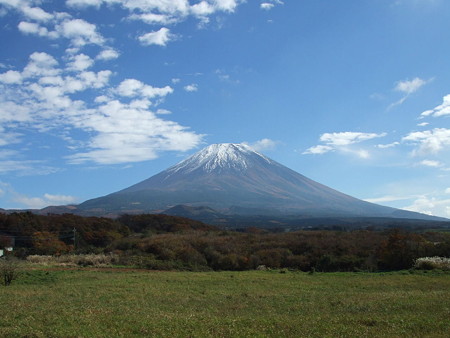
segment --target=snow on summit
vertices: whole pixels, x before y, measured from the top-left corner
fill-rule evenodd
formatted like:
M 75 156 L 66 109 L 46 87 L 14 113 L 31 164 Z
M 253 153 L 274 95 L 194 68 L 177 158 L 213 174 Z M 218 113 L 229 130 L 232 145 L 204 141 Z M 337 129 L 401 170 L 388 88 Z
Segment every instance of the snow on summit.
M 200 169 L 206 172 L 211 172 L 215 170 L 226 169 L 233 169 L 241 171 L 246 169 L 251 166 L 252 161 L 256 158 L 261 159 L 270 164 L 272 161 L 263 155 L 255 151 L 250 146 L 243 144 L 223 143 L 221 144 L 213 144 L 205 148 L 168 170 L 172 173 L 182 171 L 187 172 L 191 172 L 195 170 Z

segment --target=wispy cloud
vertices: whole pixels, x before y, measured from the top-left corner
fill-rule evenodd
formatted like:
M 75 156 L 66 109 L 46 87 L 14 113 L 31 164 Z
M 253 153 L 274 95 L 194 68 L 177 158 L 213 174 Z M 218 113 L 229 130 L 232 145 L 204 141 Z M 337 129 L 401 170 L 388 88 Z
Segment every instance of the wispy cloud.
M 185 85 L 183 89 L 188 92 L 194 92 L 198 91 L 198 85 L 194 83 L 193 84 Z
M 58 168 L 47 165 L 44 161 L 36 160 L 27 160 L 23 158 L 23 154 L 17 151 L 1 149 L 0 147 L 0 175 L 8 174 L 13 172 L 18 176 L 27 176 L 44 175 L 48 175 L 59 171 Z M 4 146 L 10 143 L 2 143 L 0 146 Z M 2 129 L 0 126 L 0 131 Z M 0 141 L 2 140 L 0 137 Z
M 215 73 L 218 77 L 220 81 L 229 83 L 234 84 L 238 84 L 241 82 L 238 80 L 236 80 L 231 77 L 229 73 L 222 69 L 217 69 L 216 68 Z
M 77 198 L 72 196 L 58 195 L 54 195 L 46 194 L 42 197 L 30 197 L 25 195 L 17 194 L 13 199 L 14 202 L 19 203 L 22 207 L 26 208 L 35 209 L 40 209 L 48 206 L 55 205 L 63 205 L 72 204 L 77 202 Z
M 285 3 L 280 0 L 269 0 L 260 4 L 260 8 L 263 10 L 267 10 L 267 11 L 272 9 L 277 5 L 282 5 Z
M 382 149 L 392 148 L 397 146 L 400 145 L 400 142 L 391 142 L 393 143 L 385 144 L 379 144 L 375 147 Z
M 420 165 L 430 167 L 436 167 L 434 168 L 441 167 L 443 164 L 441 162 L 434 160 L 424 160 L 420 162 Z
M 388 108 L 388 110 L 391 109 L 396 106 L 403 104 L 410 95 L 416 92 L 421 88 L 428 83 L 432 81 L 432 79 L 428 80 L 426 80 L 416 77 L 415 79 L 409 80 L 398 81 L 395 86 L 394 90 L 403 94 L 405 95 L 399 100 L 391 104 Z
M 430 190 L 429 187 L 416 187 L 412 189 L 410 183 L 396 183 L 394 187 L 389 187 L 388 190 L 398 191 L 398 194 L 387 194 L 383 196 L 372 198 L 366 198 L 365 201 L 373 203 L 385 204 L 390 203 L 390 204 L 394 203 L 398 208 L 430 215 L 439 215 L 445 217 L 450 217 L 450 188 L 444 189 L 438 189 L 425 193 L 409 193 L 413 190 Z
M 335 148 L 331 146 L 325 145 L 317 145 L 307 149 L 303 154 L 324 154 L 331 151 L 335 150 Z
M 423 123 L 419 123 L 416 125 L 420 127 L 424 127 L 430 124 L 427 122 L 421 122 Z
M 412 80 L 408 80 L 400 81 L 397 84 L 395 88 L 396 91 L 409 95 L 417 91 L 429 81 L 424 80 L 417 77 Z
M 386 136 L 386 133 L 377 134 L 375 133 L 348 132 L 339 132 L 335 133 L 323 133 L 319 140 L 333 146 L 343 146 L 361 142 L 372 139 Z
M 48 206 L 55 205 L 64 205 L 73 204 L 79 201 L 76 197 L 68 195 L 55 195 L 46 193 L 42 196 L 38 197 L 33 197 L 22 194 L 17 192 L 11 189 L 8 193 L 10 198 L 13 202 L 18 203 L 18 208 L 40 209 Z
M 273 150 L 276 146 L 278 143 L 279 142 L 266 138 L 264 138 L 262 139 L 252 143 L 247 142 L 243 142 L 243 144 L 245 144 L 257 151 Z
M 314 146 L 310 148 L 303 152 L 303 154 L 324 154 L 333 151 L 338 150 L 356 155 L 361 158 L 368 158 L 370 155 L 368 151 L 364 149 L 353 149 L 349 147 L 350 145 L 373 139 L 382 137 L 386 136 L 386 133 L 379 133 L 381 134 L 373 133 L 349 132 L 338 132 L 334 133 L 325 133 L 320 136 L 320 141 L 324 143 L 324 144 Z

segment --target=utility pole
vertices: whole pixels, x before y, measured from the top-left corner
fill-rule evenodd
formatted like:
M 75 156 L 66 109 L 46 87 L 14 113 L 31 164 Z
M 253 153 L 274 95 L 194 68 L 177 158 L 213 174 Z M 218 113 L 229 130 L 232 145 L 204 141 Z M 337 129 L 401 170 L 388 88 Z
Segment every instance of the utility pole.
M 74 226 L 73 231 L 73 241 L 74 251 L 76 248 L 76 230 Z

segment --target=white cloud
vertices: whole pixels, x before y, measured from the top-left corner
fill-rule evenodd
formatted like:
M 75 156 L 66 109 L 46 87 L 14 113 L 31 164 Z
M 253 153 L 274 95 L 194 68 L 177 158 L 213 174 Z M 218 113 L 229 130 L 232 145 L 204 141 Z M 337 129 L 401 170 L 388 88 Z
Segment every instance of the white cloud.
M 384 196 L 375 198 L 367 198 L 363 200 L 371 203 L 375 203 L 377 204 L 379 203 L 383 204 L 383 203 L 396 201 L 407 200 L 411 199 L 411 196 L 401 196 L 392 195 L 388 195 Z
M 198 85 L 193 83 L 193 84 L 188 85 L 184 87 L 184 90 L 188 92 L 194 92 L 198 91 Z
M 385 144 L 379 144 L 375 147 L 382 149 L 392 148 L 400 144 L 399 142 L 391 142 L 393 143 Z
M 24 195 L 20 195 L 18 194 L 14 197 L 13 201 L 19 203 L 25 208 L 36 209 L 40 209 L 49 205 L 45 203 L 44 199 L 37 197 L 29 197 Z
M 82 72 L 78 74 L 78 78 L 82 81 L 85 86 L 84 90 L 85 89 L 90 88 L 96 88 L 96 89 L 105 87 L 108 84 L 110 76 L 113 74 L 110 70 L 104 70 L 96 73 L 94 72 L 88 71 Z
M 431 115 L 435 112 L 432 110 L 427 110 L 423 112 L 422 112 L 420 116 L 420 118 L 423 118 Z
M 164 27 L 159 30 L 150 32 L 138 37 L 138 39 L 141 43 L 142 45 L 146 46 L 153 45 L 166 46 L 169 42 L 173 40 L 175 36 L 171 34 L 169 29 Z
M 34 23 L 26 22 L 20 22 L 18 26 L 19 31 L 20 31 L 25 34 L 32 34 L 37 35 L 43 37 L 55 38 L 58 36 L 54 34 L 50 34 L 50 33 L 47 28 L 43 27 L 38 24 Z
M 363 141 L 386 136 L 386 133 L 379 134 L 373 133 L 349 132 L 340 132 L 338 133 L 324 133 L 320 138 L 321 141 L 333 146 L 343 146 L 361 142 Z
M 324 145 L 318 145 L 311 147 L 304 152 L 302 153 L 305 154 L 323 154 L 334 150 L 334 148 L 330 146 Z
M 191 10 L 194 15 L 199 16 L 207 16 L 212 14 L 213 12 L 214 14 L 215 9 L 211 4 L 206 1 L 202 1 L 198 3 L 193 5 L 192 4 Z
M 56 30 L 60 33 L 61 36 L 71 39 L 72 45 L 79 47 L 89 44 L 103 45 L 105 41 L 103 37 L 98 33 L 96 25 L 90 23 L 84 20 L 80 19 L 67 19 L 61 23 L 56 26 Z
M 61 64 L 51 55 L 44 53 L 33 53 L 23 71 L 14 73 L 8 71 L 0 75 L 0 120 L 0 146 L 21 141 L 21 136 L 13 132 L 16 128 L 46 132 L 50 130 L 65 130 L 64 140 L 75 142 L 80 131 L 88 133 L 89 137 L 86 141 L 80 142 L 68 159 L 71 163 L 83 163 L 88 161 L 101 164 L 144 161 L 156 158 L 161 151 L 187 151 L 199 145 L 204 137 L 173 121 L 167 120 L 160 117 L 169 114 L 167 110 L 159 109 L 155 112 L 149 110 L 152 98 L 163 98 L 174 91 L 170 86 L 154 87 L 135 79 L 125 79 L 116 87 L 108 87 L 112 72 L 108 70 L 94 72 L 86 70 L 94 61 L 83 53 L 63 59 L 67 63 Z M 0 162 L 0 172 L 31 172 L 37 165 L 41 166 L 40 172 L 53 170 L 38 163 L 15 161 L 12 157 L 3 158 Z M 92 103 L 74 99 L 70 95 L 87 90 L 96 90 L 104 88 Z M 16 81 L 22 80 L 21 90 L 16 89 Z M 27 202 L 39 204 L 35 197 Z M 120 102 L 124 97 L 129 103 Z M 44 201 L 50 201 L 48 196 Z
M 428 196 L 424 195 L 414 200 L 413 203 L 403 208 L 407 210 L 418 212 L 430 215 L 442 215 L 445 217 L 450 217 L 450 209 L 449 207 L 450 203 L 450 199 L 444 199 L 440 196 Z
M 79 8 L 91 6 L 98 7 L 103 3 L 103 0 L 67 0 L 66 3 L 69 7 L 81 7 Z
M 237 6 L 246 1 L 242 0 L 201 0 L 191 5 L 188 0 L 96 0 L 67 0 L 66 5 L 81 8 L 91 6 L 99 8 L 103 3 L 110 5 L 114 4 L 122 7 L 130 12 L 129 20 L 140 20 L 147 24 L 156 25 L 165 25 L 180 22 L 191 16 L 199 18 L 202 23 L 209 22 L 208 17 L 219 12 L 225 12 L 230 13 L 234 12 Z
M 277 5 L 283 5 L 284 3 L 280 0 L 269 0 L 260 4 L 260 8 L 264 10 L 270 10 L 276 6 Z
M 111 48 L 101 51 L 97 56 L 96 59 L 105 61 L 114 59 L 118 58 L 120 54 L 115 50 Z
M 410 187 L 405 189 L 403 186 L 398 195 L 394 194 L 389 194 L 380 197 L 364 199 L 365 201 L 373 203 L 379 203 L 385 205 L 390 205 L 401 209 L 432 215 L 444 217 L 450 217 L 450 200 L 447 195 L 450 194 L 450 188 L 445 190 L 438 190 L 425 194 L 409 194 L 406 192 L 411 190 Z M 429 191 L 429 188 L 424 189 Z M 403 194 L 400 192 L 403 191 Z
M 423 122 L 416 125 L 420 127 L 424 127 L 430 124 L 427 122 Z
M 323 154 L 331 151 L 338 150 L 348 153 L 356 155 L 361 158 L 367 158 L 371 156 L 368 151 L 364 149 L 358 149 L 356 150 L 349 147 L 350 145 L 358 143 L 372 139 L 386 136 L 386 133 L 377 134 L 375 133 L 347 132 L 339 132 L 335 133 L 325 133 L 320 136 L 320 141 L 326 144 L 324 145 L 317 145 L 309 148 L 302 154 Z
M 44 196 L 45 200 L 50 202 L 56 205 L 67 204 L 71 204 L 76 202 L 77 200 L 77 198 L 73 196 L 65 195 L 54 195 L 46 193 Z
M 260 6 L 261 9 L 268 10 L 272 9 L 275 5 L 272 3 L 261 3 Z
M 163 97 L 173 92 L 172 88 L 168 86 L 162 88 L 158 88 L 147 85 L 138 80 L 134 79 L 127 79 L 122 81 L 116 89 L 117 94 L 121 96 L 128 97 L 133 97 L 140 96 L 144 97 L 151 98 L 158 96 Z
M 443 164 L 438 161 L 432 160 L 424 160 L 420 162 L 421 165 L 431 167 L 441 167 L 442 165 Z
M 59 75 L 60 69 L 57 68 L 58 64 L 57 60 L 52 56 L 46 53 L 42 52 L 36 52 L 30 55 L 30 60 L 25 68 L 22 73 L 22 77 L 27 78 L 43 76 L 54 76 Z
M 359 149 L 354 151 L 349 151 L 351 152 L 358 156 L 359 158 L 366 159 L 370 158 L 370 154 L 367 150 L 363 149 Z
M 212 5 L 217 9 L 215 10 L 220 10 L 229 12 L 233 12 L 240 2 L 242 2 L 243 1 L 235 0 L 215 0 L 211 1 Z
M 417 146 L 413 153 L 415 155 L 424 155 L 435 154 L 450 146 L 450 129 L 440 128 L 436 128 L 432 130 L 428 130 L 420 132 L 413 132 L 402 138 L 402 141 L 405 142 L 410 143 Z
M 403 104 L 410 95 L 416 92 L 422 87 L 428 83 L 432 81 L 432 79 L 428 80 L 424 80 L 420 78 L 417 77 L 412 80 L 405 80 L 397 82 L 396 87 L 395 85 L 394 90 L 402 93 L 406 96 L 404 96 L 399 100 L 391 104 L 388 108 L 389 109 L 390 109 L 398 105 L 399 105 Z
M 68 63 L 68 69 L 73 71 L 77 71 L 78 72 L 83 71 L 90 67 L 94 64 L 94 60 L 92 59 L 88 56 L 84 54 L 80 54 L 78 55 L 72 56 L 71 60 L 72 61 Z
M 10 70 L 5 73 L 1 74 L 0 75 L 0 82 L 2 82 L 8 84 L 18 84 L 22 82 L 22 76 L 20 72 Z
M 4 128 L 1 125 L 0 128 L 0 146 L 3 146 L 15 143 L 18 143 L 21 135 L 17 133 L 11 132 L 6 132 Z M 0 158 L 1 158 L 6 154 L 3 152 L 1 153 L 0 154 Z
M 21 7 L 22 6 L 29 5 L 30 1 L 28 0 L 0 0 L 0 4 L 2 4 L 10 7 L 17 8 Z
M 45 194 L 41 197 L 30 197 L 16 192 L 12 192 L 12 200 L 17 203 L 20 203 L 22 207 L 33 209 L 40 209 L 52 205 L 61 205 L 72 204 L 77 202 L 77 198 L 72 196 L 63 195 L 59 195 Z
M 33 20 L 46 22 L 53 19 L 53 15 L 50 14 L 38 7 L 30 7 L 26 6 L 22 8 L 22 10 L 23 14 L 28 18 Z
M 94 6 L 99 7 L 102 3 L 111 4 L 118 4 L 131 12 L 136 11 L 140 11 L 144 13 L 161 13 L 182 16 L 188 15 L 196 5 L 201 4 L 204 6 L 208 5 L 216 11 L 221 11 L 232 12 L 237 7 L 239 3 L 244 2 L 241 0 L 206 0 L 198 1 L 195 5 L 190 5 L 188 0 L 67 0 L 66 2 L 67 6 L 80 7 Z
M 172 112 L 166 109 L 158 109 L 155 113 L 159 115 L 168 115 L 172 114 Z
M 277 142 L 267 138 L 265 138 L 252 143 L 242 142 L 246 145 L 257 151 L 271 150 L 275 148 L 277 143 Z
M 25 7 L 24 14 L 28 19 L 35 20 L 36 22 L 23 21 L 18 24 L 18 30 L 25 34 L 31 34 L 52 39 L 62 38 L 61 37 L 69 39 L 74 47 L 78 49 L 88 44 L 102 45 L 105 43 L 105 39 L 97 31 L 97 26 L 81 19 L 73 19 L 69 14 L 61 12 L 50 14 L 37 7 Z
M 171 15 L 152 13 L 145 13 L 143 14 L 134 14 L 130 15 L 129 19 L 132 20 L 137 20 L 142 21 L 147 24 L 154 25 L 158 24 L 161 25 L 167 25 L 175 23 L 180 20 L 179 19 Z
M 428 110 L 422 113 L 420 116 L 422 118 L 430 116 L 437 117 L 445 116 L 450 115 L 450 94 L 445 96 L 444 96 L 442 104 L 436 107 L 431 110 Z
M 7 89 L 6 90 L 4 86 L 0 86 L 0 90 L 3 92 L 0 95 L 0 123 L 18 122 L 23 123 L 30 122 L 31 118 L 32 107 L 28 107 L 21 102 L 15 102 L 11 101 L 17 93 L 13 90 Z
M 78 121 L 80 128 L 93 131 L 98 134 L 91 139 L 89 146 L 90 150 L 70 156 L 69 160 L 73 163 L 80 163 L 91 161 L 102 164 L 107 164 L 144 161 L 156 158 L 159 151 L 175 150 L 184 151 L 194 148 L 200 143 L 203 136 L 190 131 L 185 127 L 181 126 L 175 122 L 159 119 L 156 114 L 144 109 L 133 107 L 132 103 L 124 104 L 115 100 L 106 103 L 99 107 L 99 113 L 89 116 L 85 119 Z
M 412 80 L 406 80 L 397 82 L 396 87 L 395 85 L 395 90 L 403 93 L 409 95 L 415 92 L 425 85 L 428 81 L 427 81 L 417 77 Z
M 233 84 L 239 84 L 240 82 L 239 80 L 235 80 L 231 78 L 231 77 L 225 70 L 221 69 L 217 69 L 216 68 L 215 73 L 218 77 L 220 81 L 227 82 Z
M 54 173 L 59 170 L 56 168 L 44 165 L 41 161 L 24 160 L 22 159 L 18 160 L 13 158 L 18 158 L 18 153 L 11 151 L 0 151 L 0 158 L 3 158 L 0 162 L 0 174 L 4 174 L 13 172 L 17 175 L 22 176 L 27 176 L 46 175 Z

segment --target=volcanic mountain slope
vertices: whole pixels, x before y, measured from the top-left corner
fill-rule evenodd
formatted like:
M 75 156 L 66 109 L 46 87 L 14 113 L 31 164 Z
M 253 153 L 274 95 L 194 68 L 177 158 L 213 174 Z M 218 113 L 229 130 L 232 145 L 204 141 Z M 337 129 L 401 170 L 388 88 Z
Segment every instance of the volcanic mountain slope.
M 213 144 L 172 167 L 128 188 L 109 195 L 84 202 L 77 207 L 80 211 L 90 214 L 156 212 L 165 210 L 176 205 L 202 206 L 212 208 L 223 213 L 265 214 L 269 215 L 284 214 L 299 215 L 311 217 L 342 216 L 424 218 L 428 216 L 416 213 L 399 210 L 370 203 L 354 198 L 311 180 L 242 144 Z

